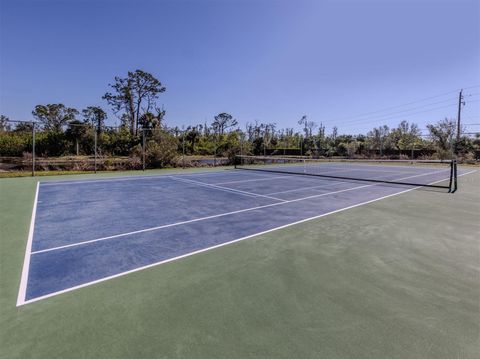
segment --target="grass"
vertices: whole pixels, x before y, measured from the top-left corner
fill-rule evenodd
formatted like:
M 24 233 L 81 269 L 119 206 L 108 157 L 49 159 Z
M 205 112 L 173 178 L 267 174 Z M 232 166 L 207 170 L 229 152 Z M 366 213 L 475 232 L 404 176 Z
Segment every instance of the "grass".
M 90 174 L 95 172 L 93 171 L 63 171 L 57 170 L 59 171 L 45 171 L 37 172 L 34 174 L 38 177 L 51 176 L 63 175 L 67 175 Z M 12 172 L 0 172 L 0 178 L 5 178 L 26 177 L 32 177 L 32 173 L 31 172 L 23 171 L 14 171 Z
M 185 171 L 181 168 L 177 167 L 178 168 L 153 169 L 141 170 L 119 171 L 96 171 L 98 172 L 90 171 L 64 170 L 44 171 L 35 171 L 35 177 L 45 177 L 56 176 L 75 175 L 93 174 L 100 177 L 107 175 L 108 176 L 125 176 L 149 174 L 158 174 L 170 172 L 176 172 L 181 173 Z M 32 173 L 27 171 L 13 171 L 11 172 L 0 172 L 0 179 L 3 178 L 32 177 Z M 190 171 L 212 171 L 231 168 L 231 166 L 220 166 L 212 167 L 207 166 L 203 167 L 189 168 Z
M 17 308 L 15 306 L 34 194 L 36 178 L 0 179 L 0 358 L 357 358 L 478 358 L 480 331 L 480 278 L 478 236 L 480 232 L 480 172 L 460 178 L 460 190 L 454 195 L 417 190 L 264 235 Z M 99 176 L 87 174 L 79 177 L 90 178 Z

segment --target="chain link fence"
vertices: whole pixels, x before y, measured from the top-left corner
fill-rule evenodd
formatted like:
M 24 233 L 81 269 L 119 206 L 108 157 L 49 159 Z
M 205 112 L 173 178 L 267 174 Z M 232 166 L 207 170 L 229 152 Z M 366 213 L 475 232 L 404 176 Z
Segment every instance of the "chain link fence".
M 245 133 L 239 130 L 222 133 L 207 131 L 200 133 L 196 128 L 178 129 L 167 128 L 139 129 L 133 132 L 127 127 L 96 126 L 92 124 L 76 121 L 52 128 L 46 128 L 39 123 L 16 121 L 9 121 L 0 128 L 0 174 L 24 175 L 50 171 L 59 172 L 87 172 L 129 170 L 142 170 L 171 167 L 180 168 L 215 166 L 232 164 L 236 155 L 252 155 L 323 158 L 380 159 L 451 159 L 456 157 L 461 163 L 474 163 L 480 156 L 477 150 L 480 140 L 480 135 L 476 133 L 469 134 L 470 140 L 456 143 L 455 149 L 453 140 L 447 140 L 442 150 L 429 135 L 420 135 L 411 141 L 396 141 L 390 137 L 354 136 L 341 135 L 334 137 L 306 137 L 296 134 L 290 137 L 274 136 L 267 141 L 261 136 L 247 139 Z
M 133 135 L 127 127 L 114 127 L 104 126 L 99 128 L 90 124 L 80 123 L 72 123 L 56 128 L 47 129 L 35 122 L 13 121 L 8 121 L 7 125 L 0 129 L 0 173 L 10 173 L 14 175 L 36 174 L 49 171 L 60 172 L 87 172 L 129 170 L 141 170 L 172 167 L 204 167 L 224 165 L 229 164 L 229 158 L 225 156 L 220 145 L 214 146 L 206 150 L 198 151 L 194 142 L 188 140 L 188 131 L 176 131 L 163 128 L 149 129 L 138 129 Z

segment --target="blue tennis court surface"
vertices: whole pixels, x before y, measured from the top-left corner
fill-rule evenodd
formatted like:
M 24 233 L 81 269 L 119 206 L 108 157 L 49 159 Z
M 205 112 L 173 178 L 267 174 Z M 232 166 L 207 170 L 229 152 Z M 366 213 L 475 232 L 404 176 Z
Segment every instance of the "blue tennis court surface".
M 199 252 L 309 219 L 314 218 L 410 190 L 412 186 L 372 183 L 361 181 L 343 181 L 298 175 L 236 170 L 223 170 L 215 172 L 77 181 L 44 182 L 38 184 L 36 198 L 18 301 L 20 305 Z M 448 169 L 387 167 L 365 170 L 376 171 L 384 178 L 391 180 L 412 178 L 425 184 L 448 179 Z

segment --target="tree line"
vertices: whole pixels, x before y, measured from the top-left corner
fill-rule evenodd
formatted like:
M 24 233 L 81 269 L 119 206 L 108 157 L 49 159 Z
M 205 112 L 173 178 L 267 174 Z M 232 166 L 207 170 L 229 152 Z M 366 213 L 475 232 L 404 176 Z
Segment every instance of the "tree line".
M 472 138 L 463 135 L 456 142 L 456 129 L 454 120 L 445 119 L 427 126 L 428 135 L 423 135 L 416 124 L 402 120 L 396 128 L 381 126 L 374 128 L 366 134 L 355 135 L 339 134 L 336 126 L 328 134 L 324 125 L 311 120 L 305 115 L 296 121 L 303 130 L 297 131 L 292 128 L 277 128 L 276 123 L 248 122 L 242 130 L 237 121 L 230 113 L 222 112 L 214 116 L 211 121 L 189 126 L 185 128 L 169 127 L 165 122 L 166 109 L 159 105 L 159 97 L 167 88 L 151 74 L 138 69 L 123 77 L 116 77 L 102 98 L 120 121 L 120 127 L 106 127 L 107 112 L 99 106 L 90 106 L 80 110 L 61 104 L 39 104 L 32 110 L 33 122 L 12 122 L 4 115 L 0 115 L 0 156 L 23 156 L 31 151 L 33 123 L 35 127 L 35 151 L 38 156 L 52 157 L 72 155 L 92 155 L 96 143 L 99 156 L 127 156 L 137 160 L 132 166 L 137 166 L 140 157 L 145 153 L 147 163 L 154 168 L 173 165 L 180 154 L 204 156 L 219 156 L 233 158 L 235 154 L 270 155 L 298 155 L 318 157 L 329 157 L 338 156 L 355 158 L 384 157 L 393 158 L 414 157 L 447 159 L 454 154 L 463 158 L 472 159 L 480 150 L 480 137 Z

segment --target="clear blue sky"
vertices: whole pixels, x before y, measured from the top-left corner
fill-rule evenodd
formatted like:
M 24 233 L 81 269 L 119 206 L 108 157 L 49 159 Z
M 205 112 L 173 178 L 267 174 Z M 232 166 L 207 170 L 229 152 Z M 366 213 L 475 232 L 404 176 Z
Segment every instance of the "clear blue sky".
M 395 126 L 402 119 L 417 122 L 420 126 L 456 115 L 457 89 L 473 86 L 465 91 L 467 103 L 463 112 L 466 123 L 480 123 L 480 1 L 474 0 L 300 1 L 242 0 L 198 1 L 30 0 L 1 0 L 0 113 L 18 120 L 30 119 L 35 104 L 60 103 L 80 109 L 90 105 L 108 106 L 101 98 L 115 76 L 124 76 L 128 70 L 142 69 L 155 75 L 168 88 L 160 100 L 167 112 L 166 121 L 169 126 L 202 123 L 220 112 L 230 112 L 244 125 L 248 121 L 276 122 L 279 127 L 298 127 L 297 122 L 304 113 L 312 121 L 325 123 L 328 132 L 337 124 L 340 133 L 359 133 L 381 124 Z M 437 95 L 442 96 L 362 117 L 356 116 Z M 110 125 L 116 122 L 115 116 L 110 114 Z

